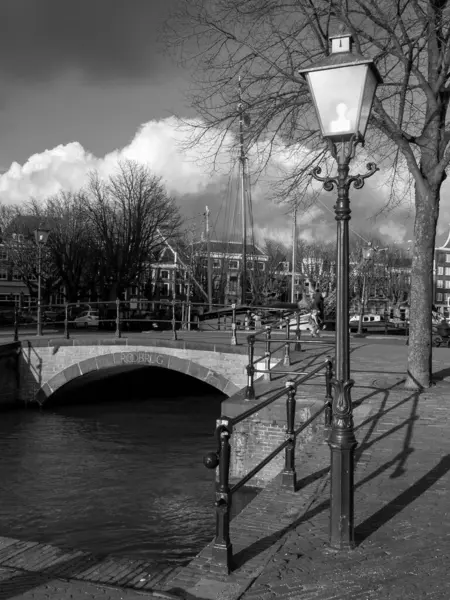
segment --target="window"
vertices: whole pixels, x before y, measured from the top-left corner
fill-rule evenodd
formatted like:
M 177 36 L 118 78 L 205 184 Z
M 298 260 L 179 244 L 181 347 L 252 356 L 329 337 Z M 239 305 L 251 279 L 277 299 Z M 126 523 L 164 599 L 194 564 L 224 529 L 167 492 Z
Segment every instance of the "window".
M 264 271 L 265 267 L 265 264 L 262 262 L 258 262 L 257 265 L 258 270 L 260 271 Z
M 169 274 L 167 270 L 162 270 L 161 273 L 161 278 L 163 279 L 167 279 L 169 278 Z
M 232 269 L 237 269 L 239 268 L 239 264 L 237 260 L 230 260 L 229 263 L 229 268 Z
M 169 285 L 168 283 L 164 283 L 161 292 L 162 290 L 162 296 L 169 296 Z
M 237 284 L 238 278 L 236 277 L 230 277 L 229 282 L 229 292 L 232 293 L 237 293 Z
M 12 276 L 12 280 L 15 281 L 21 281 L 22 279 L 20 273 L 17 271 L 13 270 Z
M 213 262 L 213 268 L 220 268 L 221 266 L 221 261 L 218 259 L 214 259 Z
M 7 280 L 8 276 L 8 272 L 7 269 L 4 268 L 0 268 L 0 280 Z
M 438 278 L 437 283 L 437 288 L 442 288 L 444 287 L 443 280 L 439 280 Z
M 436 298 L 438 302 L 442 302 L 443 298 L 443 294 L 441 293 L 437 293 L 437 294 Z
M 445 301 L 448 301 L 450 297 L 450 294 L 446 293 L 445 295 L 444 293 L 444 297 Z
M 445 274 L 446 276 L 450 276 L 450 267 L 446 267 L 445 270 Z
M 445 256 L 445 262 L 449 263 L 450 261 L 450 254 L 447 253 Z
M 0 248 L 0 260 L 2 260 L 4 261 L 8 259 L 8 254 L 7 249 L 3 248 Z
M 450 280 L 446 280 L 445 283 L 445 289 L 450 289 Z
M 438 275 L 443 275 L 444 273 L 444 267 L 438 267 L 437 272 Z
M 253 262 L 247 262 L 247 270 L 253 270 Z

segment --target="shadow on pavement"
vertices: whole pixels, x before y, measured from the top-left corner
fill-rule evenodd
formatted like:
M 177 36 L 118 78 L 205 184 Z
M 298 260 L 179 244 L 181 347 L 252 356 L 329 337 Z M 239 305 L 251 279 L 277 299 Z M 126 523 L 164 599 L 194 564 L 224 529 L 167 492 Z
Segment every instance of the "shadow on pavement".
M 424 475 L 416 482 L 379 510 L 355 528 L 355 538 L 359 546 L 362 542 L 424 493 L 431 487 L 450 470 L 450 455 L 445 455 L 439 462 L 439 463 Z
M 405 464 L 409 456 L 414 450 L 411 446 L 414 424 L 418 418 L 417 411 L 420 393 L 415 391 L 391 407 L 386 408 L 390 390 L 382 390 L 386 393 L 376 414 L 365 420 L 358 428 L 370 423 L 370 428 L 366 433 L 362 442 L 355 452 L 355 465 L 364 452 L 377 443 L 381 442 L 401 429 L 406 428 L 405 436 L 402 450 L 391 459 L 381 465 L 368 475 L 355 484 L 355 491 L 395 466 L 395 470 L 389 478 L 399 477 L 405 473 Z M 426 474 L 391 501 L 368 518 L 355 528 L 355 537 L 357 545 L 361 543 L 425 492 L 435 483 L 450 470 L 450 454 L 441 459 L 439 463 Z M 302 524 L 307 522 L 330 508 L 330 499 L 324 500 L 312 508 L 313 498 L 309 508 L 291 524 L 242 550 L 235 557 L 235 564 L 237 568 L 270 546 L 280 541 L 282 537 Z M 370 439 L 382 417 L 410 401 L 411 403 L 410 416 L 397 425 L 373 439 Z M 326 467 L 306 476 L 297 482 L 296 491 L 324 478 L 323 492 L 331 468 Z

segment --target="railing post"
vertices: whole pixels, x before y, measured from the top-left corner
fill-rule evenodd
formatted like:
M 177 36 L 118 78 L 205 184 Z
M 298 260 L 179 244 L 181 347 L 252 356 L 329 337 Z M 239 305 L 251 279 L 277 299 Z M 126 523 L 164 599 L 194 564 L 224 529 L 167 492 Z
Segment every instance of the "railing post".
M 264 381 L 271 381 L 270 365 L 271 357 L 270 353 L 271 341 L 271 327 L 266 325 L 266 334 L 265 357 L 265 366 Z
M 221 322 L 220 321 L 220 314 L 218 314 L 218 319 L 217 330 L 220 331 Z
M 290 321 L 289 317 L 285 319 L 286 327 L 286 340 L 284 356 L 283 365 L 286 366 L 290 366 Z
M 185 301 L 183 300 L 181 303 L 181 328 L 183 331 L 186 330 L 186 325 L 185 321 L 186 311 Z
M 210 453 L 204 457 L 203 462 L 206 467 L 212 469 L 219 467 L 219 479 L 217 487 L 215 504 L 216 520 L 216 532 L 212 550 L 212 560 L 215 568 L 219 568 L 223 573 L 228 575 L 232 568 L 232 560 L 233 556 L 230 535 L 230 514 L 232 497 L 230 493 L 229 482 L 230 460 L 230 438 L 232 431 L 232 427 L 230 421 L 227 417 L 222 417 L 216 421 L 216 436 L 218 445 L 217 452 Z
M 280 311 L 279 316 L 279 329 L 282 330 L 283 328 L 283 313 L 284 312 Z
M 300 352 L 301 350 L 301 345 L 300 341 L 301 337 L 300 322 L 300 311 L 297 311 L 296 316 L 296 333 L 295 331 L 296 336 L 295 351 Z
M 121 338 L 120 319 L 120 302 L 119 298 L 116 298 L 116 326 L 115 337 L 117 338 Z
M 254 348 L 255 340 L 254 336 L 248 336 L 248 364 L 246 368 L 247 372 L 247 384 L 245 396 L 245 400 L 255 400 L 254 379 L 255 368 L 253 363 L 254 359 Z
M 216 493 L 216 534 L 212 550 L 212 557 L 219 567 L 223 568 L 226 574 L 230 573 L 232 566 L 232 546 L 229 533 L 230 525 L 230 520 L 231 498 L 229 487 L 230 447 L 230 441 L 231 429 L 228 420 L 220 419 L 220 450 L 219 473 L 219 481 L 218 490 Z
M 326 361 L 325 380 L 326 390 L 325 401 L 324 424 L 325 434 L 325 438 L 328 439 L 331 430 L 332 420 L 332 389 L 333 369 L 333 365 L 332 361 L 329 357 Z
M 295 434 L 295 421 L 296 401 L 295 397 L 296 389 L 294 381 L 287 381 L 285 385 L 287 392 L 286 408 L 287 422 L 287 426 L 286 433 L 288 441 L 288 444 L 285 450 L 285 467 L 282 473 L 282 487 L 288 487 L 295 491 L 296 485 L 295 454 L 295 445 L 296 441 Z
M 232 306 L 232 319 L 231 328 L 232 332 L 231 341 L 231 345 L 237 345 L 237 341 L 236 328 L 237 324 L 236 323 L 236 304 L 234 303 L 230 306 Z
M 69 339 L 68 317 L 68 303 L 65 303 L 65 308 L 64 327 L 64 335 L 65 339 Z
M 175 304 L 175 299 L 172 299 L 172 340 L 177 340 L 176 323 Z
M 19 337 L 19 319 L 18 308 L 17 303 L 15 303 L 14 310 L 14 341 L 18 341 Z
M 191 303 L 192 302 L 188 301 L 187 314 L 187 330 L 190 331 L 191 329 Z

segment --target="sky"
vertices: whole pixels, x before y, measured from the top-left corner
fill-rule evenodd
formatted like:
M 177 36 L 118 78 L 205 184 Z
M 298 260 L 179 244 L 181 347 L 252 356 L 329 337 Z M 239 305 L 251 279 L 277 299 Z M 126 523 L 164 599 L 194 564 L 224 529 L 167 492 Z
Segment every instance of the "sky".
M 85 183 L 87 175 L 94 168 L 107 175 L 113 171 L 117 160 L 129 158 L 145 163 L 156 174 L 161 176 L 168 190 L 176 199 L 184 216 L 189 219 L 194 235 L 199 235 L 205 206 L 210 206 L 212 224 L 218 235 L 226 220 L 231 224 L 234 204 L 237 200 L 237 187 L 227 168 L 213 172 L 203 157 L 202 148 L 187 151 L 183 144 L 189 134 L 180 124 L 176 116 L 193 121 L 199 118 L 188 104 L 185 95 L 190 83 L 189 71 L 179 67 L 162 48 L 160 34 L 163 23 L 179 0 L 0 0 L 0 174 L 0 203 L 24 205 L 30 197 L 42 199 L 63 189 L 76 189 Z M 367 235 L 383 236 L 390 243 L 406 244 L 413 236 L 413 214 L 409 205 L 375 220 L 371 217 L 385 203 L 386 191 L 380 174 L 367 181 L 363 190 L 352 192 L 352 228 Z M 290 237 L 291 219 L 288 209 L 275 203 L 270 188 L 260 180 L 252 189 L 255 232 L 258 241 L 268 236 L 284 242 Z M 336 227 L 332 211 L 334 196 L 324 193 L 319 204 L 299 215 L 299 236 L 307 241 L 332 239 Z M 450 205 L 444 193 L 438 230 L 438 242 L 445 242 L 450 222 Z M 224 165 L 229 165 L 230 157 L 224 149 L 222 156 Z M 276 164 L 268 176 L 274 176 Z

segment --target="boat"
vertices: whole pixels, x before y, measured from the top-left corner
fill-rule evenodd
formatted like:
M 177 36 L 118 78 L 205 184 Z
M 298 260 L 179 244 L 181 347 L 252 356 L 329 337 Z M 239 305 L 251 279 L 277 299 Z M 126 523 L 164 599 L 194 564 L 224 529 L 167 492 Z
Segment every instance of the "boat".
M 383 315 L 373 313 L 363 314 L 362 327 L 362 333 L 378 332 L 382 332 L 384 333 L 397 331 L 401 329 L 406 329 L 408 326 L 408 322 L 400 319 L 385 319 L 384 315 Z M 349 327 L 351 332 L 357 332 L 359 327 L 360 315 L 352 315 L 349 320 Z

